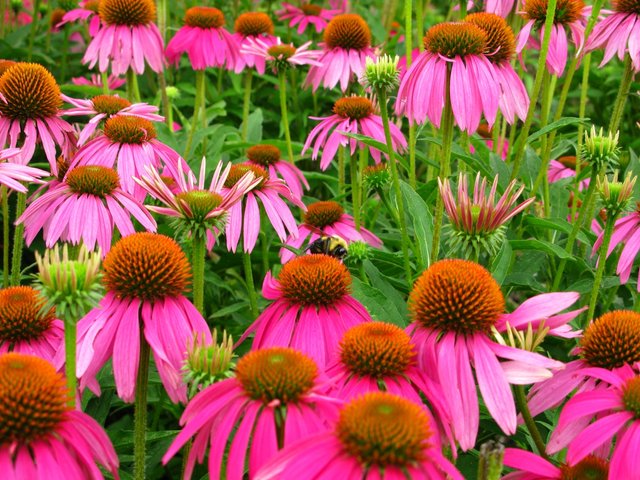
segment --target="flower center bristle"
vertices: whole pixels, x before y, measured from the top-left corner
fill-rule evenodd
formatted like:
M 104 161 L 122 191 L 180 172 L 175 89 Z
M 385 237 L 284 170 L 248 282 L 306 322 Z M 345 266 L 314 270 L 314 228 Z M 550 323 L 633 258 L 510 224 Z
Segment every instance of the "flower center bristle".
M 100 0 L 98 12 L 101 20 L 108 25 L 125 25 L 129 26 L 146 25 L 154 21 L 156 17 L 156 6 L 154 0 Z
M 585 6 L 583 0 L 558 0 L 554 20 L 555 24 L 567 25 L 577 21 L 580 17 Z M 527 0 L 522 7 L 525 14 L 525 18 L 529 20 L 534 20 L 538 26 L 542 26 L 545 22 L 548 3 L 548 0 Z
M 222 196 L 216 193 L 206 190 L 191 190 L 193 191 L 181 192 L 176 195 L 177 200 L 185 203 L 191 211 L 192 217 L 197 221 L 204 221 L 209 213 L 219 206 L 223 200 Z
M 100 166 L 91 165 L 76 167 L 68 172 L 66 178 L 66 182 L 74 193 L 81 194 L 88 194 L 103 198 L 109 196 L 120 186 L 119 177 L 116 171 L 110 168 Z
M 131 106 L 131 103 L 125 99 L 115 95 L 99 95 L 92 98 L 92 103 L 96 112 L 109 115 L 109 116 L 114 115 L 126 108 Z
M 259 189 L 262 184 L 269 179 L 269 175 L 266 170 L 259 166 L 248 163 L 244 163 L 232 165 L 224 185 L 227 188 L 231 188 L 249 172 L 253 172 L 256 179 L 261 179 L 261 182 L 254 189 Z
M 260 12 L 248 12 L 242 14 L 237 18 L 234 26 L 235 32 L 239 33 L 245 37 L 251 36 L 270 35 L 274 35 L 274 26 L 272 20 L 266 13 Z
M 139 117 L 131 116 L 115 116 L 106 121 L 104 128 L 105 135 L 114 143 L 131 144 L 142 144 L 156 138 L 157 134 L 154 126 L 151 121 Z
M 640 15 L 640 0 L 614 0 L 612 3 L 615 11 L 623 13 L 628 13 Z
M 367 97 L 351 96 L 338 99 L 333 106 L 333 112 L 339 116 L 353 120 L 360 120 L 367 117 L 372 114 L 374 111 L 372 102 Z
M 248 160 L 266 167 L 277 163 L 281 157 L 281 153 L 279 148 L 275 146 L 266 144 L 259 144 L 261 145 L 256 145 L 249 148 L 246 153 Z
M 605 459 L 593 455 L 589 455 L 575 465 L 571 466 L 564 464 L 560 466 L 561 474 L 560 480 L 607 480 L 609 477 L 609 462 Z
M 238 361 L 236 368 L 236 377 L 249 397 L 267 404 L 275 400 L 285 403 L 296 402 L 311 389 L 318 374 L 318 367 L 312 359 L 300 352 L 291 348 L 279 347 L 273 347 L 253 351 L 248 353 Z
M 184 21 L 187 26 L 199 28 L 222 28 L 225 24 L 225 18 L 223 12 L 216 8 L 200 6 L 198 7 L 191 7 L 186 12 Z
M 331 49 L 336 48 L 361 50 L 370 47 L 371 43 L 371 34 L 369 26 L 361 16 L 356 14 L 342 14 L 334 17 L 328 24 L 324 32 L 324 41 L 327 47 Z
M 430 28 L 427 32 L 423 40 L 425 49 L 434 54 L 440 54 L 448 58 L 463 57 L 467 55 L 479 55 L 486 52 L 488 36 L 481 28 L 471 23 L 450 22 L 438 24 Z
M 291 45 L 281 44 L 283 45 L 275 45 L 268 48 L 267 53 L 271 56 L 277 59 L 281 60 L 285 60 L 291 58 L 296 52 L 296 48 Z
M 337 436 L 348 453 L 367 466 L 395 466 L 402 467 L 424 459 L 424 451 L 429 445 L 429 440 L 433 435 L 424 409 L 410 401 L 392 394 L 379 392 L 380 393 L 368 393 L 351 401 L 342 409 L 336 428 Z
M 504 313 L 505 301 L 499 285 L 485 268 L 474 262 L 456 259 L 449 259 L 436 262 L 423 273 L 415 283 L 409 298 L 410 309 L 413 319 L 426 328 L 448 332 L 449 331 L 464 334 L 472 334 L 478 332 L 488 333 L 500 316 Z
M 114 245 L 107 255 L 103 263 L 105 287 L 121 298 L 138 298 L 144 301 L 151 301 L 167 297 L 177 297 L 182 295 L 188 287 L 191 274 L 188 259 L 178 244 L 172 239 L 160 234 L 143 232 L 133 234 L 123 238 Z
M 485 53 L 488 59 L 494 63 L 498 64 L 510 61 L 515 53 L 515 37 L 511 28 L 503 18 L 493 13 L 475 13 L 466 17 L 465 21 L 477 26 L 485 32 L 487 36 Z
M 10 60 L 0 59 L 0 77 L 7 70 L 11 67 L 15 65 L 16 65 L 17 62 Z
M 0 343 L 14 344 L 14 342 L 39 340 L 42 334 L 50 328 L 52 322 L 55 318 L 55 307 L 45 308 L 47 301 L 37 290 L 27 286 L 18 286 L 5 288 L 0 290 Z
M 626 410 L 634 415 L 635 420 L 640 420 L 640 376 L 637 376 L 627 381 L 623 388 L 622 401 Z
M 332 305 L 349 293 L 351 284 L 351 277 L 347 268 L 336 258 L 322 254 L 311 254 L 297 257 L 284 265 L 278 278 L 282 295 L 293 302 L 305 306 Z
M 407 333 L 395 325 L 381 322 L 369 322 L 353 327 L 345 333 L 340 343 L 340 355 L 342 363 L 346 365 L 350 371 L 361 376 L 369 376 L 377 378 L 388 376 L 402 375 L 409 366 L 413 364 L 416 353 Z
M 322 8 L 320 6 L 308 3 L 305 3 L 300 6 L 300 8 L 306 16 L 318 16 L 322 13 Z
M 56 116 L 62 104 L 59 87 L 55 79 L 47 69 L 41 65 L 33 63 L 16 63 L 8 68 L 0 77 L 0 94 L 5 97 L 6 103 L 0 99 L 0 114 L 9 118 L 22 121 L 30 119 L 44 119 Z
M 0 445 L 6 448 L 14 442 L 25 445 L 30 442 L 45 439 L 54 432 L 70 409 L 67 404 L 69 398 L 65 380 L 49 362 L 38 357 L 16 353 L 8 353 L 0 356 Z
M 344 210 L 342 206 L 336 202 L 332 201 L 319 201 L 309 205 L 304 217 L 304 223 L 322 229 L 339 221 L 344 214 Z
M 640 360 L 640 313 L 624 310 L 619 310 L 606 313 L 597 319 L 587 327 L 581 340 L 581 356 L 592 366 L 609 369 L 618 368 L 626 364 L 632 365 Z

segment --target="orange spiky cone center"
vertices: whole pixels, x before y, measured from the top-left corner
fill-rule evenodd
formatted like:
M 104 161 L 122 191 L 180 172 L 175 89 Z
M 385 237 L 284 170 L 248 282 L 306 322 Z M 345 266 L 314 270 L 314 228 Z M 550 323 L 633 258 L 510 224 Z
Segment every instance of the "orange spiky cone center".
M 103 198 L 112 194 L 120 186 L 119 177 L 116 171 L 110 168 L 92 165 L 86 166 L 78 166 L 69 171 L 66 176 L 66 182 L 74 193 L 79 194 L 88 194 Z
M 454 58 L 457 56 L 463 57 L 467 55 L 479 55 L 485 53 L 486 49 L 488 36 L 480 27 L 468 22 L 449 22 L 435 25 L 428 30 L 423 40 L 425 50 L 435 54 L 439 54 L 449 58 Z
M 587 327 L 581 340 L 581 355 L 583 359 L 593 366 L 611 369 L 618 368 L 626 364 L 632 365 L 640 360 L 640 313 L 630 311 L 620 310 L 606 313 L 597 319 Z
M 564 464 L 560 466 L 561 472 L 560 480 L 607 480 L 609 477 L 609 462 L 605 459 L 603 459 L 594 455 L 589 455 L 575 465 L 571 466 Z
M 0 289 L 0 343 L 10 344 L 23 341 L 29 342 L 41 339 L 42 334 L 50 328 L 55 316 L 55 307 L 46 308 L 47 301 L 37 290 L 27 286 L 17 286 Z
M 134 144 L 139 145 L 152 140 L 157 136 L 155 128 L 152 122 L 142 118 L 131 116 L 115 116 L 106 121 L 104 129 L 105 134 L 113 143 Z
M 131 106 L 131 102 L 123 98 L 113 95 L 99 95 L 92 98 L 92 103 L 96 112 L 111 116 L 116 114 L 127 107 Z
M 344 214 L 344 210 L 342 206 L 336 202 L 332 201 L 321 201 L 310 204 L 304 215 L 304 223 L 320 229 L 322 229 L 339 221 Z
M 324 32 L 324 42 L 329 49 L 337 48 L 361 50 L 370 47 L 371 43 L 371 33 L 368 24 L 360 15 L 354 14 L 342 14 L 334 17 L 328 24 Z
M 98 11 L 100 17 L 103 22 L 108 25 L 124 25 L 131 26 L 146 25 L 154 21 L 156 17 L 156 6 L 154 0 L 101 0 L 99 4 Z
M 478 27 L 485 32 L 487 36 L 485 53 L 487 54 L 487 58 L 494 63 L 498 64 L 510 61 L 515 53 L 515 37 L 511 28 L 503 18 L 497 15 L 490 13 L 475 13 L 466 17 L 465 21 L 470 23 Z
M 6 70 L 0 77 L 0 92 L 7 102 L 0 101 L 0 114 L 9 118 L 22 121 L 30 119 L 44 119 L 56 116 L 62 104 L 58 84 L 48 70 L 39 64 L 31 63 L 15 63 Z
M 336 115 L 353 120 L 360 120 L 373 114 L 374 110 L 372 102 L 367 97 L 351 96 L 338 99 L 333 106 L 333 111 Z
M 235 31 L 246 37 L 248 36 L 273 35 L 274 33 L 274 26 L 272 20 L 266 13 L 260 12 L 248 12 L 240 15 L 236 20 L 234 27 Z
M 256 145 L 249 148 L 246 153 L 249 160 L 262 166 L 267 167 L 274 164 L 279 161 L 281 157 L 281 153 L 279 148 L 275 146 L 266 144 L 259 145 Z
M 583 0 L 557 0 L 556 9 L 554 19 L 554 23 L 558 24 L 567 25 L 576 21 L 579 19 L 585 6 Z M 535 21 L 539 25 L 544 24 L 546 17 L 548 2 L 547 0 L 527 0 L 523 6 L 526 19 Z
M 225 25 L 225 18 L 223 12 L 216 8 L 212 7 L 207 7 L 200 6 L 189 8 L 186 12 L 184 21 L 187 26 L 206 29 L 220 28 Z

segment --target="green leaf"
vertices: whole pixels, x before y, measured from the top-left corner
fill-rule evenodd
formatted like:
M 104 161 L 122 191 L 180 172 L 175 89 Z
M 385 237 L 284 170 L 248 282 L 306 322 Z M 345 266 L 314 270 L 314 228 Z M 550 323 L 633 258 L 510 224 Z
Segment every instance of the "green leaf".
M 559 231 L 568 234 L 570 234 L 572 230 L 572 224 L 565 220 L 560 218 L 551 218 L 545 219 L 530 215 L 526 215 L 523 219 L 526 224 L 541 228 Z M 589 240 L 583 232 L 579 232 L 577 238 L 577 239 L 586 244 L 590 244 Z
M 386 143 L 384 143 L 367 136 L 359 134 L 347 132 L 341 132 L 344 136 L 355 139 L 369 146 L 377 149 L 384 153 L 388 153 L 388 149 Z
M 474 156 L 470 155 L 457 144 L 453 142 L 452 149 L 452 157 L 460 159 L 472 168 L 474 172 L 479 171 L 484 177 L 490 178 L 494 175 L 489 166 L 485 164 L 479 159 Z M 442 146 L 441 139 L 434 137 L 421 137 L 421 139 L 439 146 Z
M 406 210 L 411 218 L 414 231 L 414 238 L 418 251 L 415 252 L 418 263 L 418 270 L 423 270 L 428 266 L 429 258 L 429 247 L 432 242 L 433 233 L 432 228 L 433 222 L 433 218 L 426 204 L 420 195 L 408 184 L 400 180 L 400 186 Z
M 508 273 L 511 262 L 513 250 L 509 242 L 504 242 L 500 250 L 491 263 L 491 273 L 498 283 L 502 285 Z
M 529 144 L 541 137 L 553 131 L 569 125 L 577 125 L 581 123 L 586 125 L 589 120 L 588 118 L 582 119 L 575 117 L 564 117 L 556 121 L 551 123 L 532 134 L 528 136 L 527 142 Z
M 406 301 L 400 293 L 388 282 L 384 276 L 371 261 L 365 260 L 363 264 L 365 272 L 370 280 L 373 287 L 379 290 L 385 296 L 386 300 L 389 304 L 393 304 L 397 313 L 398 320 L 391 323 L 403 323 L 403 319 L 408 318 L 408 313 Z M 391 305 L 389 305 L 389 309 L 391 309 Z
M 545 241 L 534 239 L 530 239 L 528 240 L 510 240 L 511 247 L 515 250 L 535 250 L 544 252 L 557 257 L 561 259 L 565 259 L 570 261 L 574 261 L 573 256 L 569 254 L 562 248 L 554 244 Z
M 392 323 L 402 328 L 406 327 L 406 323 L 403 317 L 401 317 L 394 305 L 389 302 L 385 294 L 378 289 L 364 283 L 355 276 L 352 283 L 352 291 L 353 295 L 357 300 L 366 305 L 367 309 L 373 318 L 377 320 Z

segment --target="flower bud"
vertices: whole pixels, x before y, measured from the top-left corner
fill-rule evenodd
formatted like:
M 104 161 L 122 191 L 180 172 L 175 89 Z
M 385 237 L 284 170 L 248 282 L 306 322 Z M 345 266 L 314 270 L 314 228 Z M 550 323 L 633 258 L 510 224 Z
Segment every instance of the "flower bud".
M 613 135 L 610 131 L 605 137 L 603 127 L 597 132 L 595 126 L 592 126 L 591 131 L 585 133 L 584 143 L 582 147 L 582 157 L 594 168 L 599 171 L 605 167 L 609 166 L 613 167 L 618 165 L 619 156 L 620 150 L 618 146 L 619 131 Z
M 632 196 L 633 190 L 637 177 L 632 178 L 629 173 L 623 182 L 617 182 L 618 172 L 616 171 L 611 182 L 606 175 L 603 180 L 597 179 L 597 187 L 603 207 L 606 212 L 608 217 L 615 218 L 626 209 Z
M 233 350 L 233 342 L 232 337 L 223 329 L 221 343 L 218 343 L 218 337 L 217 330 L 212 330 L 212 340 L 209 344 L 203 336 L 196 335 L 187 347 L 187 358 L 183 369 L 185 381 L 189 389 L 189 396 L 192 397 L 200 390 L 220 381 L 232 377 L 232 370 L 235 365 L 233 361 L 235 357 Z
M 373 166 L 368 166 L 363 169 L 363 181 L 366 188 L 370 190 L 380 190 L 389 185 L 391 178 L 387 163 L 381 163 Z
M 357 241 L 349 243 L 349 249 L 348 258 L 349 262 L 361 263 L 371 257 L 371 248 L 366 242 L 360 241 Z
M 387 92 L 391 91 L 397 87 L 399 83 L 399 73 L 398 66 L 399 58 L 396 54 L 395 58 L 386 54 L 375 59 L 367 57 L 365 65 L 365 69 L 362 77 L 361 82 L 365 87 L 369 87 L 375 90 L 383 90 Z

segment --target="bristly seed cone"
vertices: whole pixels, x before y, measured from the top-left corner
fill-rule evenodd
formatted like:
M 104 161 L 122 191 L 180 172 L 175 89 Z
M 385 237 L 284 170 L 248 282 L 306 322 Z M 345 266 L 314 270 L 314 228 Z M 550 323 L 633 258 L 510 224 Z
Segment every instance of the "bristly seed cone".
M 131 106 L 131 102 L 115 95 L 99 95 L 92 98 L 92 103 L 96 112 L 111 116 L 116 114 L 126 108 Z
M 116 171 L 110 168 L 93 165 L 79 166 L 69 171 L 66 176 L 66 181 L 72 191 L 78 194 L 88 194 L 103 198 L 109 196 L 120 186 L 119 177 Z
M 374 110 L 372 102 L 367 97 L 353 96 L 348 97 L 344 97 L 336 101 L 333 107 L 333 111 L 336 115 L 353 120 L 360 120 L 373 114 Z
M 424 47 L 428 51 L 435 54 L 440 54 L 448 58 L 463 57 L 467 55 L 479 55 L 485 53 L 486 49 L 488 36 L 481 28 L 470 23 L 455 22 L 436 24 L 428 30 L 423 40 Z
M 0 94 L 4 96 L 6 103 L 0 100 L 0 114 L 13 120 L 44 119 L 56 116 L 62 105 L 59 87 L 55 79 L 47 69 L 41 65 L 34 63 L 16 63 L 8 68 L 0 77 Z
M 369 322 L 353 327 L 345 333 L 340 343 L 340 357 L 342 362 L 352 372 L 362 376 L 381 377 L 402 375 L 409 366 L 413 364 L 416 355 L 414 346 L 411 342 L 409 335 L 400 328 L 392 324 L 381 322 Z
M 0 344 L 5 343 L 10 345 L 16 342 L 24 341 L 39 340 L 42 334 L 50 328 L 55 316 L 55 307 L 45 308 L 47 301 L 37 290 L 28 286 L 18 286 L 0 289 Z
M 604 314 L 587 327 L 581 340 L 581 357 L 592 366 L 605 368 L 610 370 L 627 364 L 632 365 L 640 361 L 640 313 L 626 310 L 618 310 Z
M 192 217 L 197 221 L 204 221 L 207 215 L 222 203 L 223 199 L 219 194 L 206 190 L 190 190 L 192 191 L 181 192 L 176 195 L 176 199 L 185 203 L 191 212 Z
M 35 356 L 13 353 L 8 353 L 0 356 L 0 445 L 6 448 L 12 443 L 24 444 L 48 438 L 64 419 L 66 412 L 71 409 L 67 405 L 69 397 L 65 381 L 62 375 L 56 372 L 54 367 L 47 361 Z
M 236 377 L 247 394 L 255 400 L 261 400 L 265 405 L 275 400 L 285 403 L 296 402 L 311 389 L 318 374 L 318 368 L 315 362 L 308 356 L 292 348 L 278 347 L 272 347 L 249 352 L 238 361 L 236 368 Z
M 275 146 L 266 144 L 259 144 L 261 145 L 256 145 L 249 148 L 246 153 L 248 159 L 253 162 L 261 165 L 267 167 L 279 161 L 281 157 L 281 152 L 279 148 Z
M 322 13 L 322 8 L 320 6 L 308 3 L 305 3 L 300 6 L 300 8 L 306 16 L 318 16 Z
M 154 0 L 100 0 L 98 11 L 101 21 L 108 25 L 124 25 L 131 26 L 146 25 L 152 22 L 156 19 L 156 6 Z
M 286 60 L 292 57 L 296 52 L 296 48 L 292 45 L 288 45 L 285 44 L 281 45 L 275 45 L 268 48 L 267 51 L 268 55 L 269 55 L 275 59 L 280 60 Z
M 249 12 L 241 14 L 236 20 L 234 27 L 235 31 L 246 37 L 248 36 L 273 35 L 274 33 L 274 26 L 272 20 L 266 13 L 260 12 Z
M 347 268 L 336 258 L 322 254 L 310 254 L 297 257 L 284 265 L 279 275 L 278 279 L 283 296 L 294 303 L 306 306 L 332 305 L 350 293 L 351 277 Z
M 368 393 L 351 401 L 342 409 L 336 428 L 337 436 L 348 453 L 356 458 L 363 464 L 372 468 L 388 466 L 405 466 L 424 459 L 424 451 L 429 445 L 429 440 L 433 435 L 427 415 L 422 407 L 406 399 L 387 393 Z
M 589 455 L 575 465 L 571 466 L 564 464 L 560 466 L 561 472 L 561 480 L 607 480 L 609 477 L 609 462 L 605 459 L 593 455 Z
M 120 298 L 137 298 L 147 302 L 167 297 L 177 297 L 183 295 L 189 284 L 191 275 L 189 262 L 185 254 L 177 243 L 172 239 L 160 234 L 143 232 L 126 236 L 116 243 L 106 256 L 103 265 L 104 273 L 103 282 L 106 288 Z
M 485 268 L 474 262 L 456 259 L 440 260 L 430 266 L 415 283 L 409 298 L 409 306 L 412 318 L 426 328 L 447 332 L 455 332 L 460 334 L 489 333 L 492 327 L 504 312 L 505 301 L 499 285 Z
M 476 13 L 466 16 L 465 21 L 477 26 L 487 34 L 486 48 L 485 53 L 488 59 L 494 63 L 499 64 L 509 62 L 515 54 L 515 37 L 511 28 L 503 18 L 496 14 L 495 13 Z
M 364 19 L 359 15 L 355 14 L 342 14 L 334 17 L 328 24 L 324 32 L 324 42 L 329 49 L 337 48 L 361 50 L 370 47 L 371 43 L 371 33 L 368 25 Z
M 263 183 L 269 179 L 269 174 L 265 169 L 259 166 L 248 163 L 233 164 L 226 179 L 224 185 L 226 188 L 230 188 L 237 184 L 248 172 L 252 172 L 256 179 L 261 179 L 261 182 L 253 189 L 259 189 Z
M 582 0 L 557 0 L 556 10 L 553 23 L 558 24 L 567 25 L 580 19 L 585 5 Z M 527 0 L 523 6 L 526 20 L 534 20 L 538 26 L 543 25 L 546 19 L 548 0 Z
M 319 201 L 309 205 L 304 215 L 304 223 L 313 226 L 317 228 L 322 229 L 335 223 L 340 220 L 344 213 L 344 210 L 342 206 L 336 202 L 332 201 Z
M 156 138 L 157 134 L 154 126 L 152 122 L 142 118 L 131 116 L 115 116 L 106 121 L 104 128 L 104 134 L 112 141 L 116 143 L 133 144 L 142 144 Z
M 212 7 L 199 6 L 189 8 L 186 12 L 184 21 L 187 26 L 206 29 L 220 28 L 225 25 L 225 18 L 223 12 L 216 8 Z
M 613 9 L 618 12 L 624 13 L 628 13 L 640 15 L 640 0 L 613 0 L 612 5 L 613 3 Z

